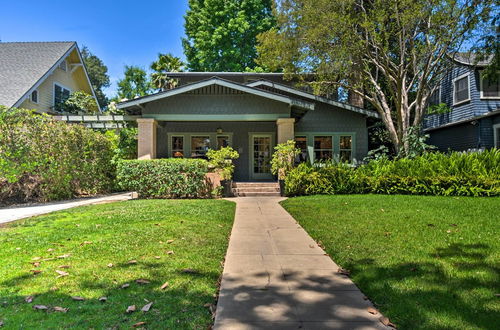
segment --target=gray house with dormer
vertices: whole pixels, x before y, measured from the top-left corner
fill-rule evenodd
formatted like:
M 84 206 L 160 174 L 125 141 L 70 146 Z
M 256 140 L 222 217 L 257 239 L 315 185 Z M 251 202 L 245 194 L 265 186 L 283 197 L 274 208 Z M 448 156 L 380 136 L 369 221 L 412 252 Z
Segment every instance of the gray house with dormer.
M 487 79 L 483 73 L 484 68 L 489 64 L 490 60 L 478 61 L 470 54 L 460 54 L 454 57 L 454 65 L 442 81 L 439 89 L 434 93 L 430 102 L 430 105 L 444 103 L 452 110 L 446 113 L 428 115 L 424 120 L 424 131 L 430 135 L 429 144 L 436 146 L 441 151 L 453 150 L 460 151 L 476 150 L 495 147 L 500 148 L 500 79 Z

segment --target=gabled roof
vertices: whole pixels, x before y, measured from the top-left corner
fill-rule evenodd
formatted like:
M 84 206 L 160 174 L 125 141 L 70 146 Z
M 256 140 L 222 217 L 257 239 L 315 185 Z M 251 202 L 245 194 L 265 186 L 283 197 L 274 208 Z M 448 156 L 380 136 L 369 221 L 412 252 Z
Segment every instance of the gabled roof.
M 298 99 L 252 87 L 216 77 L 211 78 L 188 84 L 169 90 L 123 102 L 117 104 L 117 108 L 122 109 L 134 106 L 140 106 L 146 103 L 184 93 L 208 86 L 215 85 L 225 87 L 276 101 L 285 103 L 292 106 L 308 110 L 314 110 L 314 103 Z
M 69 54 L 76 48 L 91 90 L 94 97 L 95 95 L 79 51 L 76 42 L 0 42 L 0 105 L 4 105 L 8 107 L 15 107 L 20 105 L 26 96 L 30 94 L 32 90 L 36 89 Z
M 266 80 L 260 80 L 254 82 L 248 83 L 247 86 L 254 87 L 262 86 L 266 86 L 281 91 L 291 94 L 310 99 L 315 101 L 324 103 L 348 110 L 363 114 L 371 117 L 378 118 L 380 117 L 378 113 L 370 111 L 341 102 L 336 101 L 309 93 L 299 90 L 283 84 L 281 84 Z

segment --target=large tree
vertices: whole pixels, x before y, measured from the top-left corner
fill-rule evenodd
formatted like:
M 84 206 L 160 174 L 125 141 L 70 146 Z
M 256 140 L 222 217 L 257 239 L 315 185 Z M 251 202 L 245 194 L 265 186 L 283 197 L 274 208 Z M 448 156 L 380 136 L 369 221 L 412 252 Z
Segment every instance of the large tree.
M 279 26 L 260 35 L 258 48 L 260 55 L 258 62 L 271 68 L 283 67 L 286 73 L 316 72 L 316 79 L 313 85 L 319 93 L 341 87 L 369 102 L 378 112 L 397 151 L 404 154 L 410 150 L 409 137 L 421 123 L 427 107 L 429 98 L 435 90 L 450 64 L 449 58 L 459 51 L 470 41 L 482 22 L 486 22 L 491 15 L 494 0 L 281 0 L 277 0 L 276 12 Z
M 256 36 L 260 33 L 268 30 L 275 25 L 275 20 L 272 14 L 272 0 L 189 0 L 189 8 L 185 16 L 185 32 L 187 37 L 182 40 L 187 62 L 188 69 L 192 71 L 242 71 L 255 68 L 256 48 Z
M 165 90 L 170 89 L 176 87 L 177 83 L 175 79 L 168 77 L 168 72 L 182 72 L 185 65 L 179 57 L 174 56 L 170 53 L 166 54 L 158 53 L 158 59 L 152 63 L 150 67 L 153 72 L 151 75 L 151 82 L 155 88 L 161 90 Z
M 118 81 L 118 100 L 125 99 L 132 99 L 150 94 L 152 91 L 152 86 L 147 74 L 145 70 L 137 66 L 125 66 L 124 78 Z
M 96 97 L 101 108 L 105 107 L 108 103 L 108 100 L 102 89 L 110 86 L 110 79 L 107 73 L 108 69 L 101 59 L 92 53 L 90 51 L 85 45 L 81 51 L 82 58 L 85 64 L 89 77 L 89 79 L 93 87 Z

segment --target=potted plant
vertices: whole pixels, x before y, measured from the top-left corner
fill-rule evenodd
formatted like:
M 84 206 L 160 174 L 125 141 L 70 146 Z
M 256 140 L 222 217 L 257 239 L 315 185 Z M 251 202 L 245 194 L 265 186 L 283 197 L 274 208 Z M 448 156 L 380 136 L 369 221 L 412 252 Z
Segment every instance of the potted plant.
M 290 170 L 294 168 L 295 159 L 301 152 L 300 148 L 296 148 L 294 140 L 288 140 L 287 142 L 279 144 L 275 147 L 275 151 L 272 157 L 271 162 L 271 170 L 273 174 L 278 176 L 281 197 L 285 195 L 285 182 L 286 176 Z
M 232 179 L 234 171 L 234 167 L 233 160 L 238 159 L 240 154 L 232 148 L 228 146 L 229 147 L 224 147 L 217 150 L 210 149 L 206 154 L 209 160 L 209 162 L 215 169 L 219 173 L 221 180 L 221 185 L 223 188 L 223 193 L 224 197 L 232 197 Z

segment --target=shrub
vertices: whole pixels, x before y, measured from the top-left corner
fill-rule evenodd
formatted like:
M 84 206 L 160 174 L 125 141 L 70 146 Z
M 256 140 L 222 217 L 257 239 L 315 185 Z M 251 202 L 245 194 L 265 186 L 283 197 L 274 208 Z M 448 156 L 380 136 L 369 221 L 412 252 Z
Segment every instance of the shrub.
M 293 169 L 295 163 L 295 159 L 301 152 L 300 148 L 296 148 L 294 140 L 288 140 L 287 142 L 276 145 L 271 161 L 271 172 L 275 175 L 277 175 L 279 180 L 284 180 L 291 169 Z
M 478 153 L 462 153 L 454 152 L 449 154 L 437 153 L 429 153 L 410 159 L 406 158 L 391 160 L 384 158 L 370 162 L 357 168 L 351 167 L 345 164 L 301 164 L 290 172 L 286 179 L 286 195 L 335 194 L 362 193 L 393 194 L 441 195 L 448 196 L 495 196 L 500 195 L 500 150 L 492 149 Z
M 238 159 L 240 154 L 232 148 L 228 146 L 229 147 L 224 147 L 217 150 L 210 149 L 207 153 L 207 156 L 211 165 L 219 172 L 222 180 L 231 180 L 234 172 L 234 167 L 233 160 Z
M 0 106 L 0 203 L 35 201 L 45 201 L 106 192 L 112 188 L 115 170 L 111 160 L 113 156 L 113 145 L 104 135 L 79 125 L 70 125 L 64 122 L 54 120 L 49 116 L 36 114 L 32 111 L 23 109 L 8 109 Z
M 117 180 L 119 187 L 125 190 L 136 191 L 141 198 L 186 198 L 209 197 L 211 193 L 211 188 L 204 177 L 208 171 L 208 161 L 200 159 L 188 159 L 170 158 L 168 159 L 138 160 L 123 160 L 118 162 L 117 171 Z

